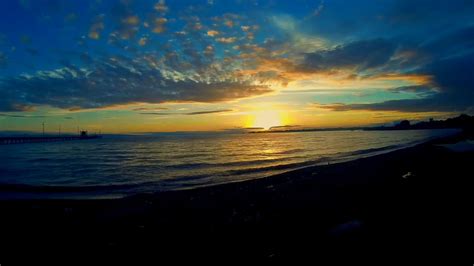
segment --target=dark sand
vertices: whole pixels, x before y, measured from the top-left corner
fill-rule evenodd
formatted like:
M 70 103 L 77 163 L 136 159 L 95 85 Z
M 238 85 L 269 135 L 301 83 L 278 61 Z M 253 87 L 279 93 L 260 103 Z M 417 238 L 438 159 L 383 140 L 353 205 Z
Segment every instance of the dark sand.
M 32 200 L 0 201 L 0 239 L 1 244 L 0 259 L 28 259 L 29 254 L 39 254 L 48 262 L 59 254 L 68 255 L 72 260 L 97 253 L 115 258 L 131 254 L 144 255 L 160 261 L 165 258 L 179 259 L 224 258 L 229 261 L 254 258 L 272 260 L 283 258 L 319 260 L 324 257 L 347 258 L 355 254 L 359 256 L 373 256 L 381 252 L 388 255 L 387 260 L 412 254 L 435 257 L 458 245 L 465 246 L 461 241 L 467 236 L 469 226 L 466 215 L 472 209 L 468 199 L 474 159 L 474 152 L 454 152 L 434 144 L 453 142 L 465 139 L 465 134 L 385 154 L 344 163 L 306 168 L 263 179 L 184 191 L 165 192 L 153 195 L 139 195 L 119 200 Z M 12 257 L 17 252 L 25 255 Z

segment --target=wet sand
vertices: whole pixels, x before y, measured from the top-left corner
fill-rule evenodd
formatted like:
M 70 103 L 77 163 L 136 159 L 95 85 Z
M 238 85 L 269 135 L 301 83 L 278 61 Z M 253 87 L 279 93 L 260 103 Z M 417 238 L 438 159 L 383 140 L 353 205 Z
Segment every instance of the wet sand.
M 474 163 L 473 150 L 454 151 L 438 144 L 456 143 L 470 136 L 461 135 L 431 142 L 381 155 L 343 163 L 306 168 L 262 179 L 189 190 L 140 195 L 114 200 L 16 200 L 0 201 L 0 213 L 1 257 L 7 258 L 18 252 L 25 254 L 64 254 L 82 258 L 96 254 L 118 257 L 133 254 L 155 257 L 158 261 L 165 258 L 178 259 L 252 259 L 277 260 L 282 258 L 319 260 L 331 256 L 370 256 L 383 253 L 401 256 L 412 254 L 430 256 L 444 252 L 458 243 L 457 239 L 468 231 L 463 214 L 471 208 L 465 195 Z

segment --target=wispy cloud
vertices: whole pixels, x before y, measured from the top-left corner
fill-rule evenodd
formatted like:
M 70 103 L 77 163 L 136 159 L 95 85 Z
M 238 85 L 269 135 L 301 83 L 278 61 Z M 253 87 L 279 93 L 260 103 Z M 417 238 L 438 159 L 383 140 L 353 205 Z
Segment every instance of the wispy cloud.
M 141 113 L 139 114 L 146 115 L 154 115 L 163 116 L 182 115 L 202 115 L 211 114 L 222 113 L 231 112 L 234 110 L 228 109 L 222 109 L 220 110 L 201 111 L 183 113 L 169 112 L 149 112 Z
M 234 110 L 228 109 L 224 109 L 222 110 L 218 110 L 206 111 L 202 111 L 186 113 L 186 115 L 197 115 L 208 114 L 221 113 L 230 112 Z
M 24 115 L 12 114 L 8 114 L 0 113 L 0 116 L 4 117 L 21 118 L 44 118 L 49 117 L 51 116 L 41 115 Z
M 164 107 L 141 107 L 132 109 L 134 111 L 153 111 L 164 110 L 168 110 L 168 108 Z

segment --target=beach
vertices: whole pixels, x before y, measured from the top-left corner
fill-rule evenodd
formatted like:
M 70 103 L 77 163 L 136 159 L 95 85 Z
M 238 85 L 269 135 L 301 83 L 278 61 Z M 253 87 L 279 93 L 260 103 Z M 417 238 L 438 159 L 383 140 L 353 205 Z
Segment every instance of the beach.
M 185 190 L 141 194 L 120 199 L 73 200 L 45 199 L 0 200 L 1 221 L 0 226 L 2 258 L 19 251 L 43 254 L 54 253 L 81 256 L 113 254 L 119 256 L 130 254 L 153 255 L 158 259 L 169 258 L 179 259 L 188 258 L 196 259 L 223 258 L 275 260 L 285 258 L 308 258 L 316 261 L 330 254 L 356 254 L 370 256 L 375 252 L 397 253 L 404 256 L 412 252 L 429 256 L 453 247 L 455 239 L 467 232 L 462 215 L 469 206 L 468 202 L 461 198 L 468 184 L 474 159 L 474 151 L 469 148 L 471 135 L 463 133 L 440 139 L 379 155 L 346 162 L 308 167 L 265 178 Z

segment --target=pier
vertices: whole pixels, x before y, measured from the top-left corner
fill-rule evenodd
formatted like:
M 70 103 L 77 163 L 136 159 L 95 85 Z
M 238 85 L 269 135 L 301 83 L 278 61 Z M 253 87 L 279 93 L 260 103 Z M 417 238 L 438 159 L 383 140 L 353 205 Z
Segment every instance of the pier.
M 54 136 L 29 136 L 7 137 L 0 137 L 0 145 L 16 144 L 31 143 L 53 142 L 68 141 L 79 140 L 83 140 L 98 139 L 103 137 L 99 135 L 87 135 L 87 132 L 81 132 L 81 134 L 79 135 Z

